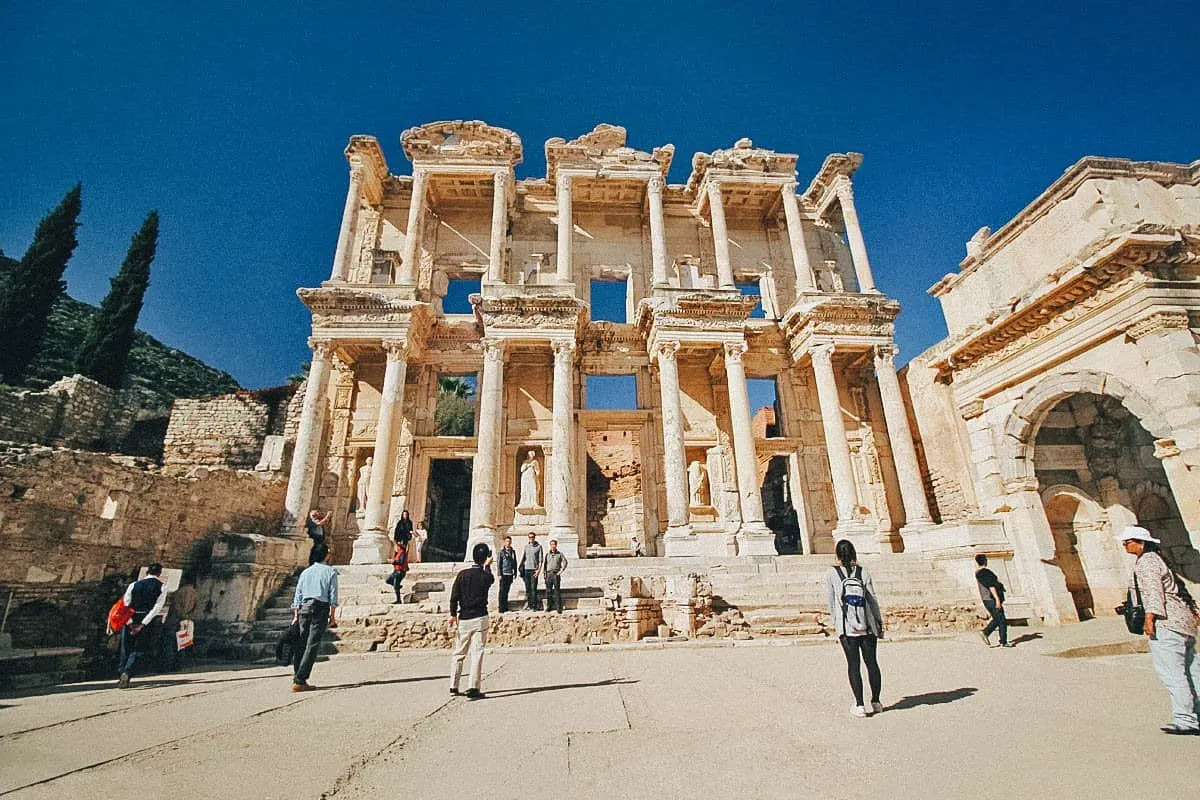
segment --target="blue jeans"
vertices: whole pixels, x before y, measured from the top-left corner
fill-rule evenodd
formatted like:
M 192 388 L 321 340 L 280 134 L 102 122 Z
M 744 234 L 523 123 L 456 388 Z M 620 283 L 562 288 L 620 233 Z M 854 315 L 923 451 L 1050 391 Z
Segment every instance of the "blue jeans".
M 1180 727 L 1192 729 L 1200 728 L 1200 658 L 1196 658 L 1196 637 L 1185 636 L 1158 623 L 1155 636 L 1149 642 L 1153 664 L 1159 676 L 1169 693 L 1171 700 L 1174 724 Z
M 1001 645 L 1007 644 L 1007 622 L 1004 609 L 998 606 L 994 603 L 985 602 L 984 604 L 986 609 L 992 618 L 990 622 L 985 628 L 983 632 L 985 636 L 989 636 L 995 630 L 999 629 L 999 640 Z

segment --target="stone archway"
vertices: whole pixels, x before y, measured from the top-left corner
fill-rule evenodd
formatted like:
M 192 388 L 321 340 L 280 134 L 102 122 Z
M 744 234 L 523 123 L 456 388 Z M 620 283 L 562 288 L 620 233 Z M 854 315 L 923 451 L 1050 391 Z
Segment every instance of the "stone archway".
M 1071 594 L 1077 614 L 1081 620 L 1096 616 L 1095 602 L 1089 579 L 1089 566 L 1096 568 L 1088 556 L 1091 537 L 1108 535 L 1108 529 L 1099 505 L 1085 494 L 1072 487 L 1054 486 L 1042 492 L 1043 506 L 1054 541 L 1054 556 L 1051 561 L 1062 571 L 1067 590 Z

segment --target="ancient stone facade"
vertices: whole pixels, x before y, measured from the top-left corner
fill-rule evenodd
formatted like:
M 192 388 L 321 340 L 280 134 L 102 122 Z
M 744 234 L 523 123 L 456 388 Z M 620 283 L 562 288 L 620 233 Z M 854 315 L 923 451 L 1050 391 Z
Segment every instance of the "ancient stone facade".
M 669 556 L 775 555 L 784 516 L 801 553 L 831 553 L 835 538 L 850 537 L 864 554 L 899 550 L 932 520 L 894 365 L 893 323 L 900 306 L 877 290 L 854 203 L 852 176 L 862 160 L 858 154 L 832 154 L 805 186 L 797 183 L 795 155 L 760 148 L 744 138 L 728 149 L 696 154 L 686 183 L 667 184 L 673 145 L 640 151 L 627 145 L 625 129 L 605 124 L 578 138 L 546 141 L 547 176 L 516 181 L 523 145 L 515 133 L 478 122 L 427 123 L 400 137 L 413 174 L 392 175 L 374 137 L 351 137 L 349 187 L 330 280 L 298 293 L 313 315 L 312 362 L 291 464 L 284 528 L 297 535 L 309 507 L 332 509 L 334 542 L 358 564 L 388 558 L 388 533 L 404 509 L 437 531 L 456 512 L 462 539 L 437 547 L 459 559 L 477 540 L 495 544 L 504 535 L 554 537 L 569 554 L 587 555 L 590 544 L 609 551 L 606 511 L 620 510 L 613 543 L 637 539 L 646 554 Z M 477 408 L 472 435 L 443 436 L 434 422 L 441 379 L 459 375 L 475 380 Z M 638 475 L 588 471 L 588 455 L 603 435 L 622 437 Z M 593 408 L 587 398 L 591 378 L 632 377 L 634 400 L 620 410 Z M 753 426 L 747 379 L 764 379 L 774 387 L 777 416 L 772 425 Z M 770 473 L 795 513 L 766 515 L 760 487 Z M 443 481 L 469 486 L 469 508 L 446 509 Z M 596 298 L 614 289 L 624 297 L 623 312 L 602 321 Z M 446 298 L 470 290 L 470 309 L 448 308 Z M 468 462 L 460 478 L 444 465 Z
M 37 391 L 0 386 L 0 441 L 48 445 L 89 450 L 117 450 L 132 430 L 138 411 L 138 400 L 123 392 L 118 392 L 81 374 L 62 378 L 43 391 Z
M 174 402 L 164 441 L 163 460 L 164 465 L 198 465 L 239 469 L 253 469 L 266 460 L 264 468 L 273 471 L 281 470 L 285 461 L 284 444 L 294 442 L 294 429 L 290 441 L 287 437 L 287 417 L 292 399 L 296 392 L 294 387 L 285 386 L 261 391 L 245 391 L 203 399 L 179 399 Z M 277 449 L 277 457 L 272 464 L 272 454 L 263 450 L 272 446 Z M 269 445 L 267 437 L 276 437 Z
M 1193 580 L 1200 578 L 1200 210 L 1200 161 L 1189 165 L 1085 157 L 1000 230 L 981 229 L 969 242 L 961 268 L 929 289 L 941 302 L 950 333 L 947 339 L 912 360 L 905 374 L 934 511 L 947 523 L 921 537 L 920 547 L 935 552 L 982 551 L 1012 556 L 1011 606 L 1026 601 L 1037 615 L 1051 622 L 1108 613 L 1123 596 L 1129 560 L 1111 537 L 1129 524 L 1140 523 L 1163 540 L 1163 550 Z

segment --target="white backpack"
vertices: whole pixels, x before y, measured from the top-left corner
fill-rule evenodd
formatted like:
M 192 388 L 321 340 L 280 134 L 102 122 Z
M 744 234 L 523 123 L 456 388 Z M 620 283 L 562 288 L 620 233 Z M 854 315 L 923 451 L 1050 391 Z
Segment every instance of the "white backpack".
M 867 635 L 871 632 L 868 620 L 868 612 L 867 593 L 862 578 L 862 568 L 857 566 L 851 571 L 844 573 L 841 567 L 835 567 L 841 580 L 841 606 L 844 634 L 848 636 L 858 636 Z

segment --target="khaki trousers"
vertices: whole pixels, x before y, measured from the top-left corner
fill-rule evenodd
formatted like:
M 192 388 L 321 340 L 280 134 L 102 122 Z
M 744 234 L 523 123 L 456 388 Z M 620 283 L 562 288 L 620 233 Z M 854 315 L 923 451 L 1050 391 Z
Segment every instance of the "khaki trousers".
M 469 653 L 470 663 L 467 689 L 480 689 L 483 657 L 489 625 L 489 616 L 484 616 L 467 620 L 459 620 L 456 643 L 453 651 L 450 681 L 451 690 L 458 690 L 464 662 Z

